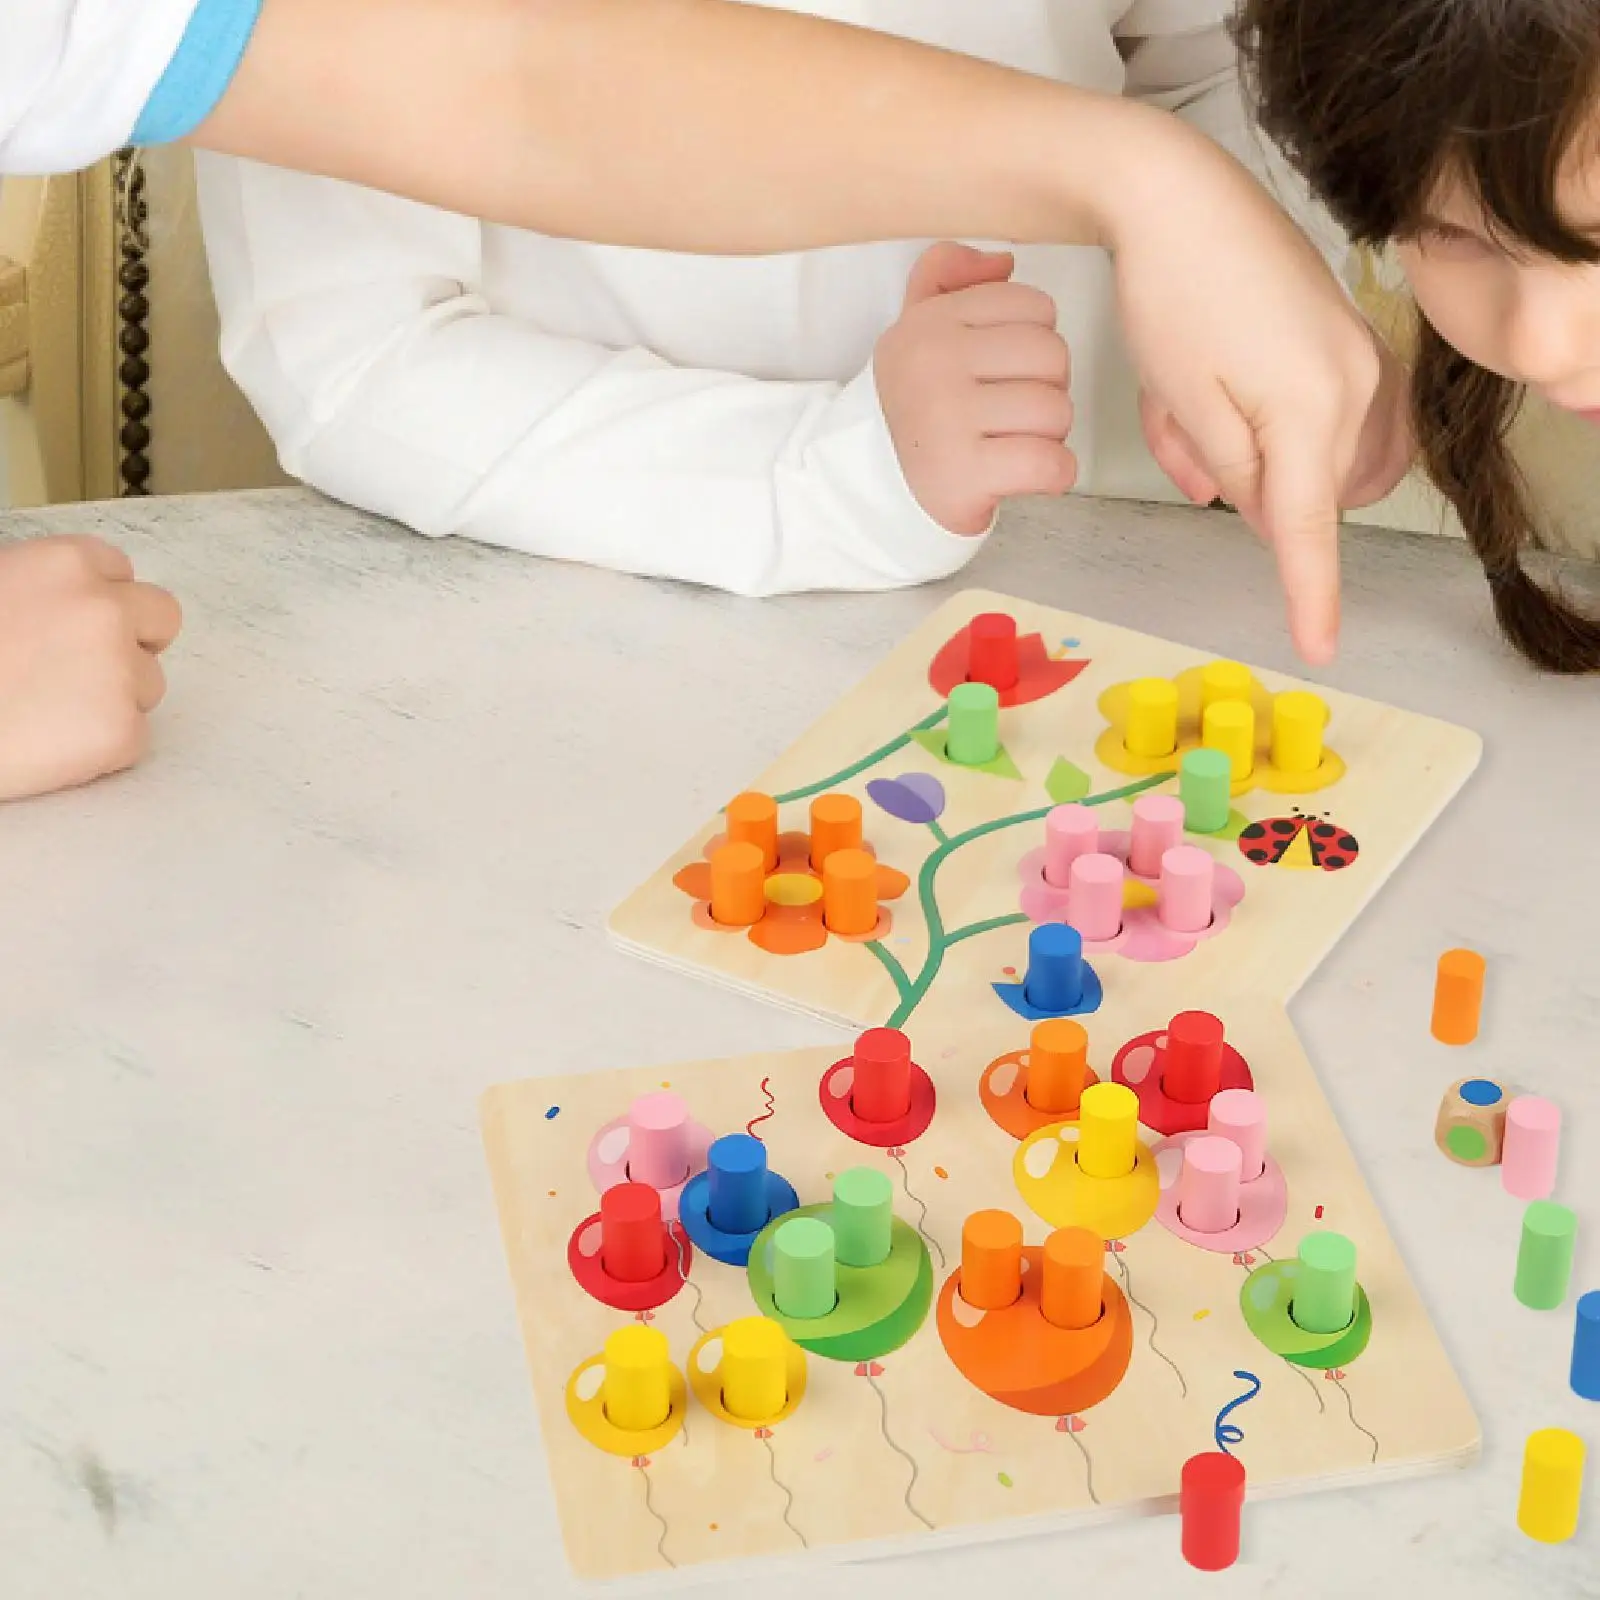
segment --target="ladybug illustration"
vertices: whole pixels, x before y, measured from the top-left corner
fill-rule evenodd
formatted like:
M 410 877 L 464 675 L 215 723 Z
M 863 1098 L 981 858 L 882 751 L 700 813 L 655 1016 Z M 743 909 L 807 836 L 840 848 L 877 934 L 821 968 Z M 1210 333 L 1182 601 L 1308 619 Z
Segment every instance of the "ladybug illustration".
M 1329 819 L 1327 813 L 1315 818 L 1295 807 L 1291 816 L 1269 818 L 1246 827 L 1239 836 L 1239 849 L 1250 861 L 1263 866 L 1282 866 L 1336 871 L 1350 865 L 1359 854 L 1359 843 L 1353 835 Z

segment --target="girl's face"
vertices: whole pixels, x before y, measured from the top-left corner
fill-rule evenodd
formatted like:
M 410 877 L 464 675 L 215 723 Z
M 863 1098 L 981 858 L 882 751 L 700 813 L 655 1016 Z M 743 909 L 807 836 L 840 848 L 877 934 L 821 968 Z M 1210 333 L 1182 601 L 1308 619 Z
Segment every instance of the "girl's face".
M 1556 406 L 1578 413 L 1600 428 L 1600 264 L 1568 264 L 1537 256 L 1513 242 L 1496 241 L 1473 197 L 1459 185 L 1445 186 L 1430 208 L 1430 225 L 1415 239 L 1396 248 L 1421 309 L 1441 337 L 1476 365 L 1527 386 Z M 1558 189 L 1559 211 L 1575 230 L 1600 242 L 1600 157 L 1569 163 Z

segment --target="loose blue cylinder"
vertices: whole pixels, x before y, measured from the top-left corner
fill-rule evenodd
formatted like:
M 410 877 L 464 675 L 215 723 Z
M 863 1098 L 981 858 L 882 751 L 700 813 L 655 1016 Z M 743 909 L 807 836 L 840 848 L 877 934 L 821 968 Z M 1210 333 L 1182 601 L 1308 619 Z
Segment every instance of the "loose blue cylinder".
M 762 1141 L 747 1133 L 735 1133 L 718 1138 L 709 1148 L 707 1159 L 708 1194 L 707 1215 L 712 1226 L 728 1234 L 739 1235 L 758 1231 L 769 1222 L 766 1149 Z
M 1035 927 L 1030 936 L 1028 968 L 1024 986 L 1024 994 L 1028 1004 L 1042 1012 L 1062 1013 L 1080 1005 L 1083 998 L 1083 971 L 1082 938 L 1076 929 L 1065 924 L 1051 923 Z
M 1592 1401 L 1600 1401 L 1600 1290 L 1586 1292 L 1578 1301 L 1571 1371 L 1571 1388 L 1582 1398 Z

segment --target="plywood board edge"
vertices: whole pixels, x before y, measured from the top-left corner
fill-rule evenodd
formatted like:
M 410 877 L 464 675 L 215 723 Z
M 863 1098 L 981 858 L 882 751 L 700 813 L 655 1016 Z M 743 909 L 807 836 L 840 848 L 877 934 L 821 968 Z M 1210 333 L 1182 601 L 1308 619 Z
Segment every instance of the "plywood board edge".
M 795 998 L 753 983 L 747 983 L 719 970 L 698 965 L 691 960 L 669 956 L 655 948 L 633 940 L 617 932 L 608 919 L 606 930 L 611 943 L 620 952 L 654 967 L 684 975 L 694 981 L 737 996 L 754 1000 L 792 1015 L 798 1015 L 847 1032 L 857 1031 L 876 1025 L 873 1021 L 851 1018 L 842 1013 L 807 1005 Z

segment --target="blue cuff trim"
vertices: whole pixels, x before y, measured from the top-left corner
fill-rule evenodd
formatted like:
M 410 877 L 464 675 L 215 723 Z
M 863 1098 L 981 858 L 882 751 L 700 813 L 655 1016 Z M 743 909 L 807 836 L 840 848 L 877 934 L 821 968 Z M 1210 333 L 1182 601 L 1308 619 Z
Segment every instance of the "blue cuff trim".
M 213 111 L 230 85 L 245 55 L 264 0 L 199 0 L 178 50 L 155 88 L 129 140 L 136 145 L 153 146 L 177 142 L 192 133 Z

